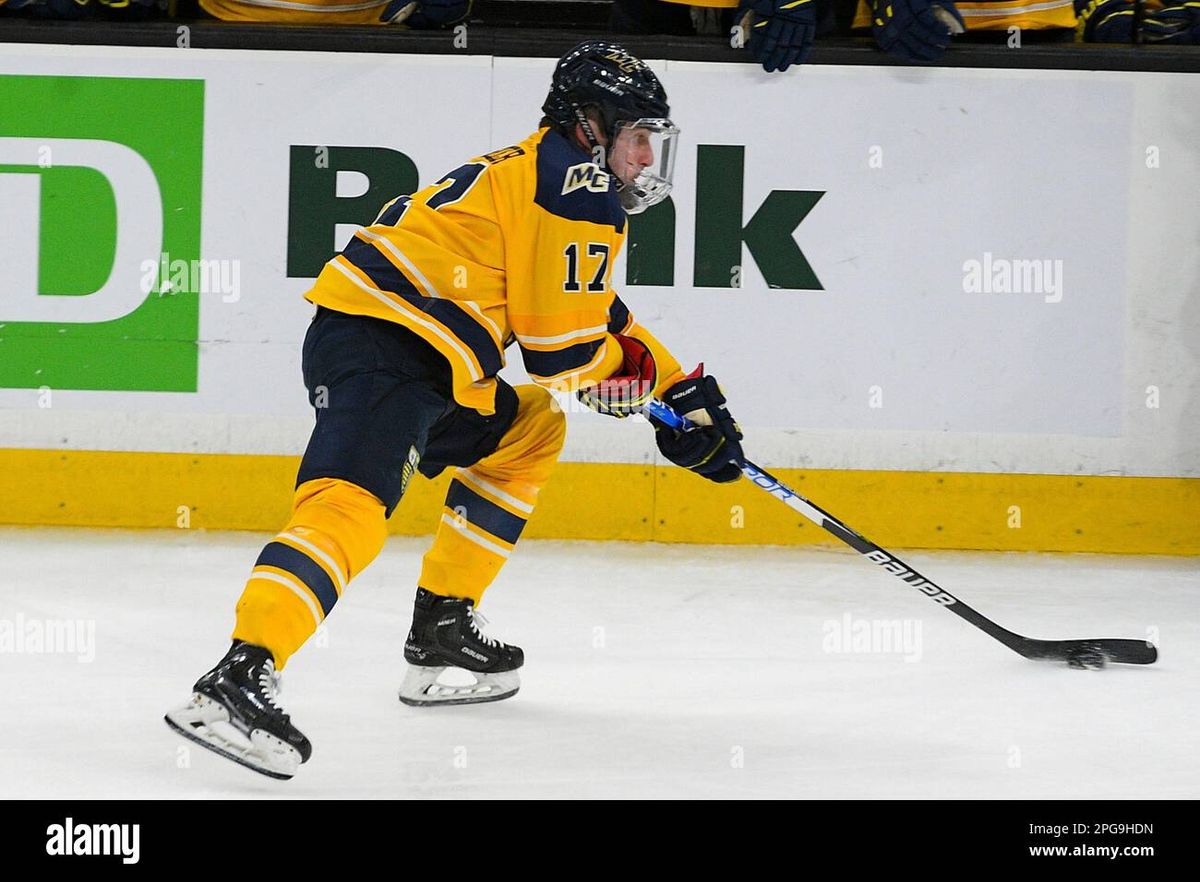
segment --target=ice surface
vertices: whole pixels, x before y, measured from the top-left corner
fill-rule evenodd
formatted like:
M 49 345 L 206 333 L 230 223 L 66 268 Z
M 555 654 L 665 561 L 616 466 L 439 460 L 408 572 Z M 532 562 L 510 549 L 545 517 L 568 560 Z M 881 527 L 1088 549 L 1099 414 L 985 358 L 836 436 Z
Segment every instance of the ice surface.
M 396 696 L 419 559 L 429 540 L 392 538 L 381 556 L 351 587 L 325 627 L 287 666 L 281 702 L 314 744 L 314 755 L 291 782 L 273 782 L 213 755 L 168 732 L 161 714 L 188 698 L 191 683 L 225 653 L 236 598 L 266 534 L 0 528 L 0 796 L 8 798 L 193 797 L 738 797 L 1200 798 L 1197 728 L 1200 717 L 1200 564 L 1195 559 L 926 552 L 898 553 L 925 574 L 1009 629 L 1034 637 L 1156 637 L 1162 653 L 1157 665 L 1088 672 L 1023 659 L 855 554 L 839 550 L 524 541 L 484 601 L 491 633 L 526 649 L 521 693 L 507 701 L 470 707 L 419 709 L 402 706 Z M 94 661 L 83 644 L 53 655 L 16 643 L 15 627 L 44 629 L 50 620 L 94 623 Z M 909 648 L 859 644 L 872 652 L 830 651 L 876 623 L 908 621 Z

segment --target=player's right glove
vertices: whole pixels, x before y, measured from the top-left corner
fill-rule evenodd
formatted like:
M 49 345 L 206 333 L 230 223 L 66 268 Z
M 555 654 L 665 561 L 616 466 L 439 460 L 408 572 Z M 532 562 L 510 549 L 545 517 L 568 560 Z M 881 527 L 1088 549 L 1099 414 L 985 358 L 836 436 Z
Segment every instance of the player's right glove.
M 802 64 L 810 51 L 817 27 L 816 0 L 740 0 L 736 20 L 748 35 L 747 47 L 753 58 L 760 63 L 767 72 L 786 70 L 791 64 Z
M 951 0 L 939 0 L 935 4 L 929 0 L 871 0 L 872 16 L 872 31 L 880 48 L 905 61 L 911 63 L 936 61 L 943 54 L 953 35 L 964 33 L 965 27 L 962 17 Z
M 1131 43 L 1134 20 L 1134 6 L 1127 0 L 1093 0 L 1078 13 L 1077 38 L 1087 42 L 1106 42 Z M 1142 39 L 1147 43 L 1200 44 L 1200 2 L 1191 1 L 1146 11 L 1141 27 Z
M 714 482 L 725 483 L 737 480 L 740 476 L 744 457 L 740 442 L 744 437 L 726 405 L 726 400 L 715 378 L 704 374 L 702 364 L 683 380 L 669 387 L 662 395 L 662 401 L 695 424 L 695 428 L 682 432 L 655 422 L 657 446 L 665 458 Z
M 615 333 L 615 338 L 622 348 L 624 362 L 614 375 L 594 385 L 581 389 L 576 393 L 579 400 L 591 409 L 620 419 L 640 411 L 650 399 L 657 384 L 657 370 L 653 355 L 645 343 L 635 338 Z

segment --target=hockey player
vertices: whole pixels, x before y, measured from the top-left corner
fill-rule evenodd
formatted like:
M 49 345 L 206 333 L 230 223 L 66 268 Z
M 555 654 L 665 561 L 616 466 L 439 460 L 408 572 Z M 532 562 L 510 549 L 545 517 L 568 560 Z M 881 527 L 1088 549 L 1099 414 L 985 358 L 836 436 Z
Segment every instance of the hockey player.
M 517 692 L 524 652 L 480 633 L 473 609 L 513 549 L 560 452 L 566 423 L 547 389 L 573 390 L 592 409 L 621 418 L 640 409 L 652 395 L 663 397 L 700 427 L 682 434 L 659 426 L 655 438 L 665 458 L 716 482 L 738 479 L 742 436 L 714 379 L 700 368 L 686 376 L 670 352 L 639 324 L 609 285 L 613 263 L 626 235 L 627 216 L 662 200 L 670 192 L 676 135 L 664 89 L 650 68 L 616 44 L 590 40 L 572 49 L 557 63 L 539 130 L 520 143 L 474 158 L 423 190 L 394 200 L 327 265 L 305 297 L 318 306 L 304 343 L 301 366 L 317 421 L 298 473 L 291 520 L 261 552 L 237 605 L 232 648 L 218 664 L 195 683 L 191 702 L 165 716 L 171 728 L 218 753 L 272 777 L 290 778 L 312 747 L 277 703 L 276 673 L 327 617 L 349 582 L 382 550 L 389 517 L 415 471 L 430 477 L 455 467 L 434 543 L 424 558 L 404 653 L 408 667 L 400 698 L 413 706 L 502 700 Z M 534 384 L 513 387 L 496 376 L 515 341 Z M 437 679 L 451 665 L 474 674 L 472 687 L 444 687 Z

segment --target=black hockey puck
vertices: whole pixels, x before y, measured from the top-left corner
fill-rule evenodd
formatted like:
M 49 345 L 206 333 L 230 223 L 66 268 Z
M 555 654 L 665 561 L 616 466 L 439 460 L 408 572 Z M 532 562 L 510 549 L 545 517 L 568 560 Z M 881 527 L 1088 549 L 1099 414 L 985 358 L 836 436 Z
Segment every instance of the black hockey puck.
M 1107 663 L 1107 658 L 1099 649 L 1091 647 L 1078 647 L 1070 651 L 1067 657 L 1068 667 L 1084 670 L 1101 670 L 1105 668 Z

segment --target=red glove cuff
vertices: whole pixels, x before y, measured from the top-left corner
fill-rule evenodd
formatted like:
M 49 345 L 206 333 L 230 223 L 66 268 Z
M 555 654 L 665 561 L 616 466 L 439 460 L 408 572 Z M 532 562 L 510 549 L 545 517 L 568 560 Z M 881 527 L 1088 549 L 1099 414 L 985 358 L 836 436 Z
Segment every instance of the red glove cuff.
M 657 372 L 655 360 L 649 348 L 641 340 L 621 334 L 614 334 L 615 338 L 622 347 L 624 357 L 621 367 L 606 382 L 618 381 L 624 383 L 635 381 L 649 381 L 651 393 L 657 381 Z
M 581 391 L 580 398 L 592 409 L 614 416 L 623 417 L 641 409 L 654 393 L 657 383 L 657 368 L 653 355 L 648 346 L 635 338 L 615 333 L 615 338 L 622 348 L 623 358 L 622 364 L 614 374 L 597 385 Z

